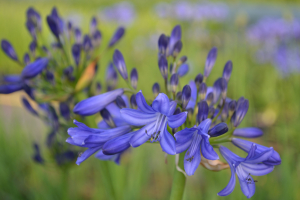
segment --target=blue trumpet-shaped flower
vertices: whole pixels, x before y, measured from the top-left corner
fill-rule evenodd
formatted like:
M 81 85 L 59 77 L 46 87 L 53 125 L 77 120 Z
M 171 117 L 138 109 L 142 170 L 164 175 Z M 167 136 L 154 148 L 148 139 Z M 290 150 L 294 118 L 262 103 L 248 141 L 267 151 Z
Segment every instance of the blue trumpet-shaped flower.
M 68 129 L 68 134 L 72 137 L 70 137 L 65 141 L 73 145 L 89 148 L 86 151 L 79 155 L 76 164 L 80 164 L 81 163 L 93 154 L 101 149 L 106 142 L 114 138 L 118 137 L 127 133 L 130 132 L 131 128 L 130 126 L 123 126 L 107 130 L 101 129 L 90 128 L 84 124 L 76 121 L 77 120 L 74 120 L 74 124 L 78 126 L 78 127 Z
M 160 93 L 152 103 L 152 107 L 147 104 L 145 99 L 141 91 L 136 94 L 136 102 L 138 106 L 138 110 L 131 109 L 125 108 L 121 110 L 121 114 L 124 120 L 128 123 L 134 126 L 143 126 L 140 130 L 136 131 L 134 135 L 131 137 L 130 142 L 131 146 L 136 147 L 141 145 L 150 139 L 151 142 L 159 141 L 163 151 L 167 153 L 172 155 L 176 154 L 175 143 L 173 136 L 169 133 L 167 129 L 167 124 L 172 128 L 177 128 L 185 122 L 187 115 L 186 111 L 176 115 L 173 115 L 177 105 L 176 101 L 170 101 L 166 94 Z
M 176 153 L 181 153 L 187 149 L 184 159 L 184 166 L 186 173 L 190 176 L 194 174 L 200 163 L 201 159 L 200 148 L 202 154 L 206 159 L 213 160 L 218 160 L 219 158 L 218 154 L 214 151 L 212 146 L 210 145 L 209 140 L 210 136 L 208 134 L 209 128 L 211 124 L 211 119 L 207 119 L 202 121 L 198 127 L 186 128 L 176 133 L 175 132 L 176 144 Z
M 269 158 L 274 153 L 273 148 L 268 148 L 264 151 L 258 154 L 256 152 L 257 148 L 257 144 L 252 144 L 251 149 L 250 149 L 247 157 L 245 158 L 240 157 L 230 151 L 230 150 L 223 146 L 220 146 L 220 152 L 225 159 L 228 163 L 230 167 L 231 171 L 231 177 L 229 182 L 227 186 L 223 190 L 218 193 L 219 196 L 226 196 L 230 194 L 234 190 L 236 179 L 234 174 L 237 174 L 240 184 L 241 189 L 245 196 L 249 198 L 253 196 L 255 192 L 255 182 L 251 175 L 260 176 L 265 175 L 273 171 L 274 166 L 261 163 L 263 162 L 269 159 Z

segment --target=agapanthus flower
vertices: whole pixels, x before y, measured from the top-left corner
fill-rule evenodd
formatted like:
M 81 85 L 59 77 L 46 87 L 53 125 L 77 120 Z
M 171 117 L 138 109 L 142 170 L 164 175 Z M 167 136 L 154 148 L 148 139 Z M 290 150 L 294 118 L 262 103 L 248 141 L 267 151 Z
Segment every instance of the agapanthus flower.
M 176 128 L 183 124 L 186 119 L 187 113 L 185 112 L 175 115 L 173 114 L 176 108 L 177 103 L 174 101 L 170 101 L 166 94 L 160 93 L 153 102 L 151 107 L 148 105 L 141 91 L 136 94 L 136 99 L 137 105 L 139 110 L 129 109 L 126 108 L 121 110 L 121 114 L 124 120 L 129 124 L 136 126 L 144 126 L 134 134 L 130 140 L 131 147 L 137 147 L 141 145 L 150 139 L 151 142 L 159 141 L 163 151 L 167 153 L 172 155 L 176 154 L 175 143 L 173 136 L 169 133 L 167 129 L 167 125 L 172 128 Z
M 186 128 L 176 133 L 175 132 L 176 144 L 176 153 L 181 153 L 187 149 L 184 159 L 184 168 L 186 173 L 190 176 L 194 174 L 200 163 L 201 159 L 200 148 L 202 154 L 206 159 L 213 160 L 218 160 L 219 158 L 218 154 L 214 151 L 212 146 L 210 145 L 209 140 L 210 136 L 208 135 L 208 131 L 210 127 L 211 123 L 211 119 L 207 119 L 202 121 L 198 127 L 196 125 L 192 128 Z
M 253 196 L 255 192 L 255 181 L 251 175 L 258 176 L 266 175 L 274 170 L 274 166 L 265 164 L 262 163 L 269 159 L 272 155 L 274 151 L 273 148 L 269 148 L 259 154 L 255 153 L 258 147 L 254 144 L 252 144 L 247 157 L 243 158 L 238 156 L 225 147 L 220 145 L 220 152 L 225 159 L 228 163 L 230 167 L 231 171 L 231 176 L 230 180 L 228 184 L 222 191 L 217 194 L 220 196 L 226 196 L 230 194 L 233 190 L 235 186 L 236 179 L 234 174 L 237 174 L 240 184 L 241 189 L 245 196 L 249 198 Z

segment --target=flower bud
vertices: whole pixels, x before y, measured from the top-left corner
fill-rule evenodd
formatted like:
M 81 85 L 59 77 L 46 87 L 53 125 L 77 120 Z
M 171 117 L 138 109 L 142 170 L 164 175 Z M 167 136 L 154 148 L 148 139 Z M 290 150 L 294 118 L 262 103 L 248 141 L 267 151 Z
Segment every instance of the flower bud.
M 118 49 L 116 49 L 113 56 L 113 62 L 115 66 L 118 70 L 120 74 L 123 78 L 125 80 L 129 79 L 128 78 L 127 70 L 123 55 L 122 54 Z
M 165 34 L 161 34 L 158 41 L 159 52 L 161 55 L 165 55 L 166 54 L 167 46 L 168 48 L 169 39 Z
M 28 100 L 24 97 L 22 97 L 22 102 L 24 107 L 32 114 L 36 116 L 40 116 L 39 115 L 36 110 L 34 110 Z
M 220 123 L 216 125 L 208 131 L 208 134 L 212 137 L 216 137 L 221 135 L 227 132 L 228 131 L 228 127 L 226 123 L 222 122 L 223 123 Z
M 231 100 L 233 101 L 230 101 L 228 106 L 229 110 L 229 114 L 231 117 L 234 112 L 235 111 L 237 102 L 235 100 Z
M 63 102 L 62 101 L 59 105 L 59 107 L 60 113 L 63 118 L 68 121 L 69 119 L 70 121 L 70 109 L 67 103 Z
M 169 55 L 172 55 L 173 53 L 174 46 L 175 46 L 177 42 L 181 40 L 181 27 L 182 26 L 178 25 L 174 27 L 171 33 L 169 41 Z
M 213 102 L 214 97 L 213 92 L 211 92 L 206 96 L 206 100 L 209 106 L 211 106 Z
M 37 31 L 41 31 L 41 18 L 40 14 L 33 8 L 32 7 L 28 8 L 28 9 L 26 13 L 27 20 L 27 24 L 28 23 L 32 24 L 33 28 L 39 30 Z
M 30 57 L 28 53 L 27 52 L 24 56 L 23 60 L 25 65 L 25 66 L 30 64 Z
M 45 76 L 47 81 L 52 82 L 54 81 L 54 74 L 51 72 L 47 70 Z
M 88 51 L 92 50 L 93 46 L 92 47 L 92 42 L 89 36 L 87 35 L 85 35 L 83 41 L 83 48 L 85 52 L 90 52 Z
M 133 68 L 130 75 L 131 83 L 132 87 L 135 89 L 137 88 L 138 77 L 138 73 L 136 69 L 137 68 Z
M 223 122 L 227 120 L 229 112 L 229 108 L 228 103 L 225 102 L 224 105 L 221 115 L 221 119 Z
M 76 64 L 76 66 L 78 66 L 80 62 L 81 50 L 81 45 L 79 44 L 74 44 L 72 47 L 72 53 L 74 60 Z
M 102 86 L 100 82 L 97 82 L 96 85 L 96 93 L 97 95 L 101 94 L 102 90 Z
M 180 40 L 178 41 L 177 41 L 173 48 L 173 52 L 172 53 L 173 57 L 177 57 L 178 55 L 181 51 L 183 45 L 181 40 Z
M 96 31 L 97 25 L 97 21 L 96 17 L 93 17 L 90 24 L 90 33 L 92 34 Z
M 195 81 L 197 88 L 199 88 L 201 83 L 202 83 L 203 79 L 203 75 L 200 73 L 195 77 Z
M 161 55 L 163 56 L 160 56 L 158 63 L 159 68 L 162 75 L 165 80 L 168 78 L 168 62 L 165 56 Z
M 238 100 L 237 104 L 236 109 L 231 119 L 231 121 L 234 127 L 236 127 L 240 124 L 247 112 L 249 107 L 249 101 L 246 99 L 242 97 Z
M 158 94 L 160 93 L 160 85 L 157 83 L 155 83 L 152 88 L 152 91 L 155 97 L 159 95 Z
M 25 67 L 23 69 L 21 73 L 22 78 L 26 79 L 30 79 L 33 78 L 39 74 L 47 67 L 48 63 L 48 58 L 40 58 L 38 59 L 32 63 L 31 63 Z
M 111 115 L 107 109 L 105 108 L 101 110 L 100 113 L 100 114 L 103 119 L 111 128 L 115 128 L 116 126 Z
M 136 95 L 135 94 L 131 94 L 133 95 L 130 97 L 130 104 L 132 109 L 137 109 Z
M 106 73 L 106 80 L 107 84 L 111 86 L 113 88 L 115 88 L 116 85 L 118 80 L 118 76 L 116 71 L 112 63 L 110 63 L 107 68 Z
M 119 41 L 123 36 L 125 32 L 125 29 L 123 27 L 119 27 L 114 34 L 110 41 L 108 46 L 109 48 L 111 47 Z
M 68 66 L 70 67 L 66 67 L 63 71 L 63 74 L 68 77 L 72 75 L 73 74 L 73 70 L 74 70 L 72 66 Z
M 177 73 L 176 73 L 172 75 L 170 79 L 170 85 L 172 93 L 175 94 L 176 92 L 179 81 L 179 78 Z
M 119 95 L 116 99 L 116 103 L 117 105 L 120 109 L 125 108 L 127 107 L 125 102 L 123 98 L 120 96 Z
M 201 83 L 199 87 L 199 91 L 200 99 L 203 100 L 204 100 L 206 96 L 207 88 L 206 84 L 204 83 L 205 82 Z
M 74 30 L 75 40 L 76 44 L 81 44 L 82 40 L 82 34 L 80 29 L 79 28 L 75 28 Z
M 186 107 L 191 97 L 191 89 L 189 85 L 185 85 L 182 91 L 182 109 L 184 110 Z
M 229 81 L 231 74 L 233 66 L 232 65 L 232 61 L 229 60 L 225 65 L 224 68 L 223 73 L 223 77 L 226 81 L 227 82 Z
M 208 118 L 215 118 L 213 117 L 217 115 L 214 113 L 216 113 L 216 109 L 212 106 L 210 106 L 209 109 L 208 114 Z
M 259 137 L 263 135 L 263 131 L 261 129 L 254 127 L 249 127 L 245 128 L 238 128 L 234 130 L 233 135 L 236 136 L 250 138 L 254 138 Z
M 208 54 L 205 65 L 204 76 L 204 77 L 208 77 L 215 63 L 217 55 L 217 48 L 215 47 L 213 47 Z
M 24 84 L 22 83 L 16 83 L 14 84 L 0 85 L 0 94 L 9 94 L 23 89 Z
M 67 26 L 68 32 L 70 33 L 73 29 L 73 27 L 72 22 L 68 21 Z
M 199 124 L 206 119 L 207 119 L 208 115 L 209 108 L 207 102 L 203 100 L 199 103 L 198 104 L 198 108 L 197 121 Z
M 187 56 L 182 56 L 178 62 L 177 64 L 180 65 L 184 64 L 187 60 Z
M 34 40 L 30 43 L 29 48 L 29 49 L 32 55 L 35 57 L 36 47 L 37 49 L 37 44 L 35 40 Z
M 175 100 L 176 100 L 180 103 L 182 103 L 182 92 L 180 91 L 176 93 L 176 95 Z
M 44 163 L 44 160 L 41 155 L 40 152 L 38 144 L 34 143 L 33 148 L 34 146 L 34 153 L 33 157 L 32 157 L 35 162 L 42 164 Z
M 189 65 L 185 63 L 186 64 L 183 64 L 179 67 L 177 72 L 180 78 L 181 77 L 182 77 L 188 73 L 189 69 Z
M 16 53 L 13 47 L 9 42 L 9 41 L 3 39 L 1 42 L 1 47 L 5 54 L 12 59 L 16 61 L 18 61 L 18 58 Z
M 92 38 L 93 46 L 97 47 L 98 46 L 101 44 L 102 36 L 101 32 L 98 30 L 97 30 L 93 33 Z

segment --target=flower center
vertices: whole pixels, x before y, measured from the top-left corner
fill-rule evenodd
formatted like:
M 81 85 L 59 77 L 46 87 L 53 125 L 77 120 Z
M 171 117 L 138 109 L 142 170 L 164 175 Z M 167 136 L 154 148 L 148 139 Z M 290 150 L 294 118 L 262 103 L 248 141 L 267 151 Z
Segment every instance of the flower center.
M 185 159 L 190 162 L 194 159 L 194 157 L 198 150 L 199 152 L 200 150 L 200 143 L 202 139 L 202 136 L 196 132 L 198 132 L 199 131 L 195 131 L 194 136 L 193 134 L 192 142 L 186 154 L 188 157 Z
M 160 133 L 162 132 L 166 125 L 167 119 L 167 117 L 165 115 L 161 114 L 159 114 L 155 123 L 155 125 L 153 129 L 153 133 L 149 133 L 151 136 L 150 140 L 151 142 L 155 142 L 159 140 L 160 138 Z M 147 131 L 146 133 L 148 134 Z

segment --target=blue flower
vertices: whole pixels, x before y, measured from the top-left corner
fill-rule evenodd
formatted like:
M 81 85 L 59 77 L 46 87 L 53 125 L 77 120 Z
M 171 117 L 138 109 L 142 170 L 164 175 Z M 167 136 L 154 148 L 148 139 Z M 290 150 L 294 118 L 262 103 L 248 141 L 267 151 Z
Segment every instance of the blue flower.
M 273 148 L 268 148 L 257 155 L 256 151 L 258 146 L 253 143 L 247 157 L 245 158 L 240 157 L 230 151 L 230 150 L 223 146 L 220 146 L 220 152 L 225 159 L 228 163 L 230 167 L 231 171 L 231 177 L 229 182 L 227 186 L 223 190 L 218 193 L 219 196 L 226 196 L 230 194 L 234 189 L 236 180 L 234 175 L 237 174 L 240 184 L 241 189 L 245 196 L 249 198 L 253 196 L 255 192 L 255 182 L 251 175 L 260 176 L 265 175 L 273 171 L 274 166 L 261 163 L 265 161 L 273 154 Z
M 73 110 L 74 113 L 77 114 L 84 116 L 92 115 L 98 112 L 104 108 L 109 104 L 114 101 L 117 97 L 118 96 L 123 94 L 124 90 L 122 89 L 117 89 L 106 93 L 91 97 L 81 101 L 77 104 L 75 106 Z
M 136 100 L 139 110 L 125 108 L 121 110 L 121 114 L 124 120 L 129 124 L 136 126 L 144 126 L 134 134 L 130 140 L 131 146 L 136 147 L 141 145 L 150 139 L 151 139 L 151 142 L 159 141 L 163 151 L 167 153 L 172 155 L 176 154 L 175 143 L 174 137 L 169 133 L 167 129 L 167 124 L 172 128 L 176 128 L 180 126 L 185 122 L 187 115 L 186 111 L 176 115 L 173 115 L 177 105 L 176 101 L 170 101 L 166 94 L 160 93 L 152 103 L 152 107 L 147 104 L 145 99 L 141 91 L 136 94 Z
M 13 47 L 10 43 L 10 42 L 6 40 L 2 40 L 1 43 L 1 47 L 5 54 L 12 59 L 16 61 L 18 61 L 18 58 L 16 53 Z
M 106 142 L 112 139 L 130 132 L 131 128 L 130 126 L 123 126 L 111 129 L 106 130 L 100 129 L 90 128 L 84 124 L 76 121 L 77 120 L 74 120 L 74 124 L 78 126 L 78 127 L 68 129 L 68 134 L 72 137 L 70 137 L 65 141 L 70 144 L 82 147 L 84 147 L 88 148 L 86 151 L 79 155 L 78 160 L 77 158 L 76 164 L 78 165 L 81 163 L 93 154 L 101 149 Z
M 119 27 L 114 34 L 110 41 L 108 45 L 108 47 L 111 47 L 119 41 L 123 36 L 125 32 L 125 28 L 123 27 Z
M 191 89 L 191 97 L 186 107 L 186 111 L 188 109 L 194 109 L 196 103 L 197 95 L 197 87 L 195 82 L 194 81 L 190 81 L 189 85 Z
M 48 64 L 49 60 L 48 58 L 40 58 L 35 61 L 36 62 L 31 63 L 25 67 L 22 71 L 21 75 L 23 79 L 29 79 L 33 78 L 42 72 L 44 68 L 46 68 Z
M 176 144 L 176 153 L 181 153 L 186 150 L 188 150 L 187 151 L 184 158 L 184 166 L 186 173 L 190 176 L 194 174 L 200 163 L 201 159 L 200 148 L 202 153 L 202 154 L 206 159 L 213 160 L 218 160 L 219 158 L 218 154 L 214 151 L 212 146 L 210 145 L 209 140 L 210 136 L 208 135 L 208 131 L 211 124 L 211 119 L 207 119 L 203 121 L 202 121 L 198 127 L 194 126 L 193 128 L 186 128 L 176 133 L 175 132 Z
M 234 137 L 235 136 L 250 138 L 254 138 L 259 137 L 263 135 L 263 131 L 261 129 L 254 127 L 248 127 L 244 128 L 236 128 L 233 133 Z

